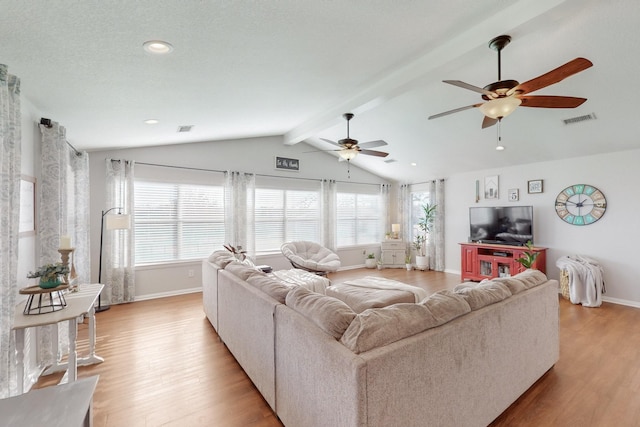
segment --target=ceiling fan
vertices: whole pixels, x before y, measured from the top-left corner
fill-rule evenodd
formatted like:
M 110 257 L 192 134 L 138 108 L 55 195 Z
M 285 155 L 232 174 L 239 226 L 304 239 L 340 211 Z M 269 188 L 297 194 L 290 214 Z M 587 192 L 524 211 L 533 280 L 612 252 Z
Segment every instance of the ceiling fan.
M 341 159 L 349 161 L 354 158 L 359 154 L 381 157 L 387 157 L 389 153 L 368 149 L 387 145 L 386 141 L 380 140 L 371 141 L 360 144 L 359 145 L 357 140 L 350 138 L 349 131 L 349 122 L 354 117 L 354 113 L 345 113 L 343 116 L 347 122 L 347 137 L 336 142 L 323 138 L 320 139 L 333 145 L 339 147 L 339 149 L 329 150 L 327 151 L 337 151 Z
M 494 125 L 514 111 L 518 106 L 540 108 L 576 108 L 588 99 L 584 98 L 562 96 L 528 95 L 530 93 L 559 82 L 592 66 L 592 62 L 584 58 L 577 58 L 561 66 L 535 78 L 523 83 L 513 80 L 501 80 L 501 50 L 510 43 L 511 37 L 507 35 L 501 35 L 489 41 L 489 47 L 498 52 L 498 81 L 481 88 L 458 80 L 444 80 L 443 82 L 479 93 L 486 102 L 477 103 L 430 116 L 430 120 L 476 107 L 485 115 L 482 125 L 483 129 Z

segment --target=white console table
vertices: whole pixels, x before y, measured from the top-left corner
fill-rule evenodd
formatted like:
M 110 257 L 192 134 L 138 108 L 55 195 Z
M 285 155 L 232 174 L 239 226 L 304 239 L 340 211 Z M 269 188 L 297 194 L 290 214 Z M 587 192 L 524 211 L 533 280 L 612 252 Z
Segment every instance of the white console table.
M 61 322 L 67 321 L 69 334 L 69 349 L 68 362 L 61 363 L 58 359 L 43 373 L 48 374 L 64 370 L 68 371 L 62 381 L 74 382 L 77 377 L 77 366 L 99 363 L 105 360 L 95 354 L 95 310 L 94 305 L 104 286 L 100 284 L 85 284 L 79 286 L 79 291 L 65 295 L 67 305 L 64 309 L 44 314 L 36 314 L 27 315 L 23 313 L 25 302 L 16 305 L 13 329 L 16 337 L 17 389 L 18 394 L 24 393 L 24 337 L 26 328 L 49 325 L 56 325 Z M 89 356 L 78 359 L 76 350 L 77 328 L 77 319 L 87 315 L 89 319 Z M 54 332 L 53 342 L 57 350 L 57 328 L 53 328 Z
M 388 240 L 381 243 L 381 257 L 382 263 L 385 268 L 405 268 L 405 255 L 406 247 L 405 243 L 401 240 L 394 240 Z
M 0 400 L 0 427 L 38 427 L 42 426 L 53 427 L 70 427 L 81 426 L 88 427 L 92 426 L 92 399 L 98 380 L 98 376 L 93 376 L 72 383 L 33 390 L 28 393 Z

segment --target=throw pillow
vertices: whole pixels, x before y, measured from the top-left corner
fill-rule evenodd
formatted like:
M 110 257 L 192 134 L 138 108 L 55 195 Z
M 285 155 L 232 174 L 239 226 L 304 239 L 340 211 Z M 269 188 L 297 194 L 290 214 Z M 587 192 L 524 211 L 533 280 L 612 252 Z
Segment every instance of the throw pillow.
M 336 340 L 340 339 L 357 314 L 345 303 L 337 299 L 313 292 L 303 287 L 296 287 L 286 296 L 286 305 L 304 316 L 325 332 L 333 336 Z

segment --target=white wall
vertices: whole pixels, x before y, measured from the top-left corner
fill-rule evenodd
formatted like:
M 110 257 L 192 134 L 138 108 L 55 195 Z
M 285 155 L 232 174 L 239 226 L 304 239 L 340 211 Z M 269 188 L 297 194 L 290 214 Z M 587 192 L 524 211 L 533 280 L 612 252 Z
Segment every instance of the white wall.
M 634 186 L 640 179 L 638 164 L 640 149 L 624 152 L 515 166 L 510 168 L 485 170 L 452 176 L 446 180 L 446 268 L 448 272 L 460 273 L 460 242 L 466 242 L 469 235 L 468 207 L 475 206 L 533 205 L 534 209 L 534 238 L 536 246 L 547 247 L 547 275 L 558 280 L 560 271 L 554 264 L 560 256 L 579 254 L 593 258 L 600 262 L 604 269 L 606 289 L 605 299 L 611 301 L 640 307 L 640 288 L 637 284 L 640 276 L 640 268 L 635 251 L 635 240 L 640 237 L 640 222 L 637 217 L 640 210 L 640 194 Z M 605 215 L 597 222 L 587 226 L 573 226 L 562 221 L 555 212 L 555 198 L 562 189 L 574 184 L 590 184 L 601 190 L 607 199 L 607 209 Z M 484 176 L 499 175 L 499 200 L 475 200 L 475 181 L 480 180 L 481 194 Z M 544 192 L 540 194 L 527 194 L 527 180 L 544 179 Z M 512 202 L 507 201 L 507 190 L 513 188 L 520 189 L 520 201 Z
M 91 188 L 91 238 L 92 279 L 97 282 L 98 270 L 101 210 L 106 209 L 104 199 L 105 177 L 105 158 L 133 160 L 139 162 L 216 170 L 233 170 L 268 175 L 318 179 L 329 178 L 345 182 L 388 183 L 388 181 L 356 167 L 350 166 L 350 180 L 347 174 L 347 164 L 326 153 L 314 152 L 315 148 L 303 143 L 290 146 L 284 145 L 282 137 L 276 136 L 228 141 L 220 141 L 91 152 L 89 156 L 90 160 Z M 199 290 L 201 286 L 201 267 L 198 263 L 178 263 L 160 266 L 145 266 L 136 269 L 136 299 L 142 299 Z M 363 265 L 362 247 L 344 250 L 339 253 L 344 266 Z M 300 159 L 300 172 L 295 172 L 276 170 L 274 166 L 276 156 Z M 257 263 L 270 265 L 276 268 L 291 268 L 282 255 L 273 255 L 256 259 Z M 159 173 L 171 170 L 158 167 Z

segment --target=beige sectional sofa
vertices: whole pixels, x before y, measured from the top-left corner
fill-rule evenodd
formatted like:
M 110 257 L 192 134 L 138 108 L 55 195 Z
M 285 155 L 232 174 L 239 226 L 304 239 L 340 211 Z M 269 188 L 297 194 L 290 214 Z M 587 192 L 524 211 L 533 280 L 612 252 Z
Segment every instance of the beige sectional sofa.
M 284 424 L 292 427 L 337 426 L 486 426 L 556 363 L 559 355 L 558 314 L 558 284 L 537 271 L 529 270 L 511 278 L 502 278 L 479 284 L 463 283 L 453 291 L 440 291 L 417 303 L 402 303 L 356 312 L 340 300 L 302 287 L 290 286 L 247 266 L 215 260 L 203 262 L 203 268 L 217 268 L 217 328 L 218 334 Z M 213 283 L 203 283 L 205 312 L 211 313 Z

